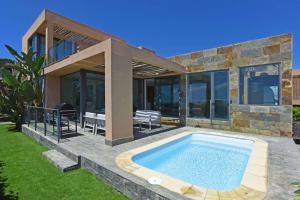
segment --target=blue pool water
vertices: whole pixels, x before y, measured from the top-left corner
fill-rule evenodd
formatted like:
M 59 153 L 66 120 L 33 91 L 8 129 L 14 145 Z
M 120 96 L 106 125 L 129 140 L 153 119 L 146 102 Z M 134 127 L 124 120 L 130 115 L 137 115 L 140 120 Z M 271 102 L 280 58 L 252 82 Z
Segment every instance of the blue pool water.
M 228 137 L 224 137 L 212 135 L 196 134 L 192 134 L 163 145 L 139 154 L 133 157 L 134 162 L 140 165 L 153 170 L 181 180 L 204 188 L 227 191 L 240 186 L 243 176 L 253 145 L 253 141 Z

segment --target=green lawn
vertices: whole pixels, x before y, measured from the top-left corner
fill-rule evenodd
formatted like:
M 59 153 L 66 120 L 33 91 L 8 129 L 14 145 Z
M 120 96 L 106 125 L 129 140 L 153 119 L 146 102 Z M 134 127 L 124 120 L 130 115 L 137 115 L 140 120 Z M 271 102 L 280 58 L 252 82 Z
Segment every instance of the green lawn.
M 85 170 L 81 169 L 69 172 L 63 174 L 41 155 L 47 149 L 20 132 L 12 132 L 8 131 L 9 125 L 0 125 L 0 199 L 15 199 L 14 194 L 17 198 L 27 200 L 42 199 L 44 200 L 49 199 L 53 200 L 54 199 L 104 199 L 106 200 L 111 199 L 115 200 L 127 198 L 110 187 Z M 14 195 L 7 195 L 12 191 Z

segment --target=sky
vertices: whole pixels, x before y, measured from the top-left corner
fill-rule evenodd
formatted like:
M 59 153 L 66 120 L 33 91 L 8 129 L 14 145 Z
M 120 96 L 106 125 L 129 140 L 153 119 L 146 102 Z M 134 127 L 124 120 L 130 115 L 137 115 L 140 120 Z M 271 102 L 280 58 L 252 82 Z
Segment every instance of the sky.
M 97 0 L 41 0 L 2 0 L 0 8 L 0 57 L 11 57 L 3 45 L 8 44 L 21 52 L 21 41 L 22 37 L 26 31 L 42 11 L 43 9 L 47 9 L 74 20 L 119 37 L 123 39 L 133 46 L 144 46 L 153 50 L 160 56 L 165 57 L 236 43 L 291 32 L 293 36 L 293 67 L 300 70 L 300 0 L 204 0 L 118 0 L 109 0 L 105 1 Z

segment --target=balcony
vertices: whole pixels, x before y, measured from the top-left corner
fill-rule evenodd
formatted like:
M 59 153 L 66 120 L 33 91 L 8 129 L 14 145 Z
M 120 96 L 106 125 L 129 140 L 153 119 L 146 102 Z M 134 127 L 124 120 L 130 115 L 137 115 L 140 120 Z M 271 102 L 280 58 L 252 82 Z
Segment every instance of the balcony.
M 62 60 L 75 53 L 76 53 L 76 47 L 75 42 L 68 40 L 64 40 L 57 43 L 51 48 L 49 50 L 48 65 L 50 65 L 54 63 Z
M 72 55 L 85 49 L 98 43 L 99 41 L 96 40 L 91 38 L 65 29 L 59 26 L 54 26 L 54 44 L 48 51 L 48 61 L 46 65 L 46 67 L 50 65 L 65 59 L 71 55 Z

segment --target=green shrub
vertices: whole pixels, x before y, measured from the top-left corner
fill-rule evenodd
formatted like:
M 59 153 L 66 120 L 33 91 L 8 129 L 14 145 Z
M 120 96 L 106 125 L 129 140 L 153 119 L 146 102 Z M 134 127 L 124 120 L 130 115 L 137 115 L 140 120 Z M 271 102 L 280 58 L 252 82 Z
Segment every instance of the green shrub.
M 300 107 L 293 107 L 293 120 L 296 121 L 300 121 Z
M 300 180 L 299 182 L 295 182 L 291 184 L 298 187 L 298 189 L 293 193 L 295 194 L 295 198 L 294 199 L 296 200 L 300 200 Z

